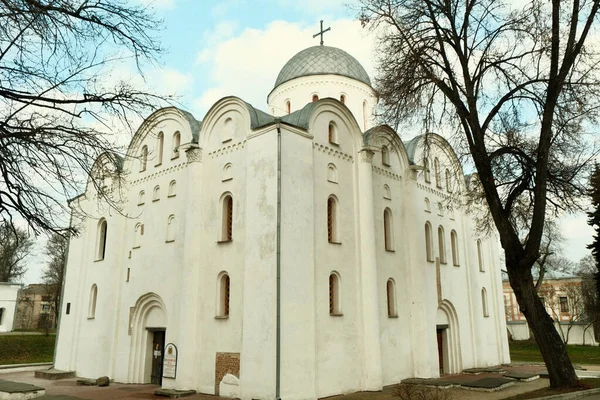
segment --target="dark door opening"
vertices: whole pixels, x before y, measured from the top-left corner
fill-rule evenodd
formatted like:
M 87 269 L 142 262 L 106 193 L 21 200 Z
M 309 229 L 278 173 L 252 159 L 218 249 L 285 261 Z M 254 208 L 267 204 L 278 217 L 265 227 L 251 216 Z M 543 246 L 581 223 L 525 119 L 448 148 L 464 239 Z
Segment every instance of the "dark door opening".
M 161 385 L 162 383 L 163 354 L 165 343 L 165 331 L 153 331 L 153 344 L 152 348 L 153 354 L 152 363 L 151 382 L 152 384 Z
M 443 365 L 444 365 L 443 352 L 443 333 L 444 329 L 436 329 L 437 337 L 438 352 L 439 370 L 441 376 L 444 372 Z

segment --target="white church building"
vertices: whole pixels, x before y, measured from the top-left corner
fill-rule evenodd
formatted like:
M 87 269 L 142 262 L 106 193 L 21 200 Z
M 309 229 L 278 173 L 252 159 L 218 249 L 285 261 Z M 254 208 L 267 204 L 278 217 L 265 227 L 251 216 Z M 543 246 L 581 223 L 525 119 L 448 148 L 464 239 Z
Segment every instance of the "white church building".
M 375 126 L 376 93 L 362 65 L 345 51 L 325 45 L 303 49 L 284 65 L 268 97 L 268 114 L 236 97 L 225 97 L 214 104 L 201 121 L 174 106 L 155 111 L 140 126 L 123 158 L 108 153 L 98 158 L 91 176 L 103 177 L 97 185 L 90 180 L 85 192 L 71 201 L 72 221 L 81 231 L 70 242 L 54 368 L 76 371 L 78 376 L 93 378 L 106 375 L 118 382 L 159 384 L 163 387 L 251 399 L 312 399 L 361 390 L 375 391 L 410 377 L 430 377 L 509 362 L 497 235 L 479 236 L 471 216 L 464 211 L 466 181 L 455 152 L 443 138 L 433 133 L 404 142 L 389 126 Z M 115 170 L 123 179 L 110 179 Z

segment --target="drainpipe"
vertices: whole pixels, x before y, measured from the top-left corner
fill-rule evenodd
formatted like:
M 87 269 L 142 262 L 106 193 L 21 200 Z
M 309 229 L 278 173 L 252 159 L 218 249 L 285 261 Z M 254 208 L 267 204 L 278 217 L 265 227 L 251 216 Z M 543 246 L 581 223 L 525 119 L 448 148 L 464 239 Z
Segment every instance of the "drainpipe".
M 281 275 L 281 135 L 280 120 L 276 119 L 277 139 L 277 221 L 276 244 L 276 329 L 276 400 L 280 400 L 281 360 Z

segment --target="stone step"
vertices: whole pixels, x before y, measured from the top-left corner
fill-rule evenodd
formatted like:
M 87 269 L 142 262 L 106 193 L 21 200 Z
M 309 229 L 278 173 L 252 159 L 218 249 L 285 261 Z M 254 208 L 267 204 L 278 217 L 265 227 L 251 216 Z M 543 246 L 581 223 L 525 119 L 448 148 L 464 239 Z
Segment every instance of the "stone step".
M 52 368 L 47 370 L 35 371 L 35 377 L 37 378 L 51 380 L 55 380 L 73 378 L 75 377 L 75 371 L 65 371 Z
M 159 389 L 154 392 L 155 395 L 160 396 L 172 398 L 177 398 L 190 396 L 196 394 L 196 390 L 184 390 L 164 389 Z
M 45 388 L 40 387 L 29 384 L 4 380 L 0 380 L 0 400 L 27 400 L 35 398 L 41 396 L 45 395 Z
M 540 377 L 539 374 L 534 373 L 514 372 L 508 372 L 503 375 L 504 377 L 517 380 L 519 381 L 526 382 L 532 381 L 537 379 Z

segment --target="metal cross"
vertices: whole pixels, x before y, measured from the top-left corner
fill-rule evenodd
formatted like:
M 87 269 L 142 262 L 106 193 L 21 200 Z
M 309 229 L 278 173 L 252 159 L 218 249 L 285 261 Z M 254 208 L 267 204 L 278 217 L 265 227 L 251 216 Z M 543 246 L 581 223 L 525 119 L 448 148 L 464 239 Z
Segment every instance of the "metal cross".
M 331 29 L 329 26 L 327 29 L 323 30 L 323 20 L 321 20 L 320 23 L 321 31 L 313 35 L 313 39 L 314 38 L 320 35 L 321 37 L 320 45 L 323 46 L 324 42 L 323 41 L 323 34 L 331 30 Z

